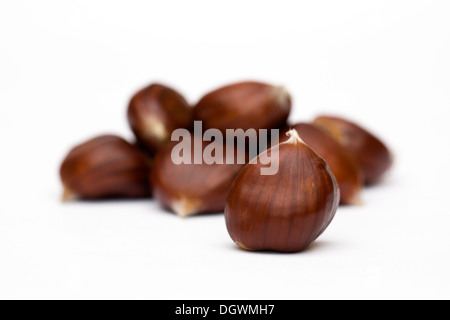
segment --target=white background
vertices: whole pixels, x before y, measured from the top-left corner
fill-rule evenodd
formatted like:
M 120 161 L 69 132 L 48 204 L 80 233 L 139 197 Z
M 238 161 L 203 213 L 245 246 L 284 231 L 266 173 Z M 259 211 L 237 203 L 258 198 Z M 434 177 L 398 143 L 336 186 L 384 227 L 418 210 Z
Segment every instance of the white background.
M 91 299 L 413 299 L 450 298 L 450 219 L 449 198 L 450 20 L 450 1 L 360 1 L 246 1 L 238 0 L 216 1 L 0 1 L 0 298 Z M 61 160 L 73 145 L 100 133 L 111 132 L 132 138 L 125 116 L 128 99 L 137 89 L 154 81 L 161 81 L 178 89 L 194 104 L 208 89 L 246 78 L 286 85 L 294 97 L 293 120 L 309 120 L 318 113 L 327 112 L 346 116 L 365 125 L 385 140 L 396 154 L 395 167 L 382 185 L 364 191 L 364 206 L 341 208 L 329 229 L 308 251 L 299 254 L 249 253 L 238 249 L 229 238 L 222 215 L 203 216 L 183 220 L 162 210 L 152 201 L 61 204 L 58 171 Z

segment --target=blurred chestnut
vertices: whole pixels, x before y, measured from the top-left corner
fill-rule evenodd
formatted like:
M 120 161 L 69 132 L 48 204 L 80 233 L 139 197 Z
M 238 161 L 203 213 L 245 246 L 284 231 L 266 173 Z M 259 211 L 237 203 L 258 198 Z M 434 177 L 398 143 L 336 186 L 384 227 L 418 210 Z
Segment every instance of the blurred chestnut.
M 324 129 L 337 141 L 343 146 L 356 161 L 363 173 L 365 184 L 370 185 L 377 183 L 391 167 L 393 162 L 392 153 L 381 140 L 364 128 L 348 120 L 342 118 L 329 116 L 321 116 L 315 119 L 314 124 Z
M 206 142 L 200 137 L 190 133 L 190 140 L 188 143 L 191 151 L 188 157 L 188 163 L 174 163 L 172 154 L 178 154 L 177 147 L 180 142 L 172 142 L 166 147 L 158 152 L 156 157 L 152 174 L 152 180 L 154 196 L 163 206 L 171 210 L 181 217 L 185 217 L 202 213 L 216 213 L 224 211 L 225 204 L 229 189 L 237 174 L 242 168 L 244 164 L 240 164 L 234 159 L 229 160 L 225 151 L 220 157 L 222 164 L 218 163 L 208 164 L 202 160 L 205 150 L 212 147 L 214 142 Z M 201 163 L 196 164 L 196 159 L 200 159 Z M 235 149 L 233 154 L 238 155 L 237 150 Z M 219 147 L 223 147 L 221 143 Z
M 92 199 L 115 198 L 141 198 L 148 197 L 152 194 L 148 177 L 150 169 L 147 161 L 145 157 L 137 148 L 121 138 L 113 135 L 103 135 L 90 140 L 74 148 L 67 156 L 61 165 L 60 174 L 64 189 L 64 194 L 63 199 L 68 200 L 73 198 Z
M 194 108 L 194 118 L 203 122 L 205 129 L 219 129 L 225 134 L 227 129 L 242 129 L 245 131 L 249 129 L 273 129 L 278 128 L 284 124 L 288 118 L 291 110 L 291 95 L 282 87 L 277 87 L 267 84 L 256 82 L 240 82 L 216 90 L 204 96 Z
M 184 98 L 177 92 L 170 88 L 160 84 L 153 84 L 141 90 L 134 95 L 129 103 L 128 112 L 128 121 L 139 143 L 152 153 L 155 153 L 169 142 L 171 134 L 175 129 L 182 128 L 191 129 L 193 122 L 193 114 L 192 109 Z

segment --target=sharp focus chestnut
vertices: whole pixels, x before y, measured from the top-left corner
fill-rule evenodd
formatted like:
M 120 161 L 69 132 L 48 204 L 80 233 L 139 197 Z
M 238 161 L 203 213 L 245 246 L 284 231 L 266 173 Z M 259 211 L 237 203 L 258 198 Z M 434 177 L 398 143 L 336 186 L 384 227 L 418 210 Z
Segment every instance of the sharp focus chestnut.
M 373 134 L 360 126 L 348 120 L 342 118 L 326 116 L 320 116 L 313 123 L 329 132 L 333 138 L 337 140 L 351 155 L 356 161 L 364 175 L 364 180 L 367 185 L 371 185 L 377 183 L 391 167 L 393 162 L 392 154 L 383 142 Z
M 291 109 L 291 95 L 282 87 L 277 87 L 267 84 L 256 82 L 241 82 L 217 89 L 203 97 L 194 108 L 194 119 L 202 121 L 205 129 L 218 129 L 225 133 L 227 129 L 242 129 L 245 131 L 249 129 L 274 129 L 278 128 L 284 124 L 289 116 Z
M 129 104 L 128 111 L 128 121 L 140 145 L 145 147 L 149 151 L 154 153 L 167 144 L 173 131 L 180 128 L 190 129 L 193 124 L 193 114 L 192 109 L 181 95 L 171 88 L 158 84 L 153 84 L 141 90 L 133 96 Z
M 74 148 L 67 156 L 63 162 L 60 170 L 60 174 L 64 189 L 64 194 L 63 199 L 68 200 L 73 198 L 92 199 L 115 198 L 142 198 L 151 196 L 151 190 L 150 183 L 148 178 L 150 169 L 149 165 L 145 157 L 137 148 L 121 138 L 113 135 L 103 135 L 90 140 Z
M 296 131 L 292 130 L 288 134 L 292 137 L 286 142 L 280 144 L 265 152 L 279 152 L 279 172 L 274 175 L 261 175 L 261 165 L 259 159 L 264 153 L 259 156 L 244 167 L 237 177 L 230 191 L 225 211 L 227 228 L 232 239 L 241 247 L 248 250 L 264 250 L 284 252 L 298 252 L 304 250 L 324 232 L 334 218 L 339 202 L 339 188 L 335 178 L 325 161 L 303 142 Z
M 326 161 L 336 178 L 339 185 L 341 197 L 340 204 L 360 204 L 360 194 L 363 187 L 363 176 L 356 162 L 343 146 L 333 139 L 329 134 L 313 124 L 303 123 L 298 123 L 290 127 L 298 132 L 304 142 Z M 286 135 L 282 133 L 280 136 L 285 137 Z M 284 131 L 287 132 L 289 128 Z

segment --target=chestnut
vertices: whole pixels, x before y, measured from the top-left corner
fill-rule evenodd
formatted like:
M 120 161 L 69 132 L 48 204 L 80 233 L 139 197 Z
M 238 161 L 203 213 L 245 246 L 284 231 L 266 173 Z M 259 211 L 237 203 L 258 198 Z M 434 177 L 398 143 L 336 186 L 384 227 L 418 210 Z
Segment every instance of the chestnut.
M 69 200 L 74 198 L 89 199 L 118 198 L 143 198 L 151 196 L 151 189 L 148 177 L 149 176 L 150 168 L 146 158 L 137 148 L 118 136 L 112 135 L 104 135 L 92 139 L 78 146 L 71 150 L 62 163 L 60 170 L 60 175 L 64 188 L 63 200 Z
M 290 128 L 295 129 L 299 134 L 304 142 L 326 161 L 336 178 L 339 185 L 341 197 L 340 204 L 347 204 L 351 205 L 360 203 L 360 194 L 363 187 L 363 176 L 356 162 L 346 149 L 333 139 L 329 134 L 313 124 L 303 123 L 299 123 L 290 126 Z M 290 129 L 286 129 L 280 136 L 287 140 L 285 133 Z
M 380 181 L 384 175 L 391 167 L 393 163 L 393 159 L 392 154 L 386 145 L 377 137 L 361 126 L 343 118 L 331 116 L 320 116 L 314 120 L 314 124 L 325 130 L 348 151 L 351 156 L 355 159 L 363 174 L 366 185 L 373 185 Z
M 284 124 L 288 118 L 291 110 L 291 95 L 282 87 L 276 87 L 268 84 L 257 82 L 240 82 L 220 88 L 204 96 L 197 104 L 194 108 L 194 116 L 195 120 L 202 121 L 205 129 L 219 129 L 224 135 L 227 129 L 242 129 L 245 131 L 249 129 L 274 129 L 278 128 Z
M 190 137 L 189 146 L 191 151 L 188 163 L 174 163 L 172 154 L 177 153 L 179 142 L 174 141 L 157 153 L 151 175 L 152 179 L 153 191 L 155 199 L 164 207 L 174 212 L 181 217 L 186 217 L 203 213 L 218 213 L 224 211 L 225 204 L 229 189 L 235 178 L 244 165 L 233 159 L 229 160 L 226 151 L 221 155 L 222 163 L 214 163 L 208 164 L 202 160 L 199 164 L 195 159 L 202 159 L 204 151 L 215 142 L 206 142 L 199 136 L 189 133 Z M 236 157 L 238 153 L 235 147 L 234 154 Z
M 304 250 L 323 233 L 332 221 L 338 208 L 340 195 L 337 181 L 325 161 L 301 140 L 296 130 L 292 130 L 288 132 L 290 139 L 270 149 L 266 153 L 278 152 L 279 158 L 279 172 L 274 175 L 262 175 L 260 157 L 265 157 L 264 152 L 244 167 L 238 175 L 229 192 L 225 209 L 225 215 L 228 232 L 233 240 L 242 248 L 248 250 L 263 250 L 285 252 L 298 252 Z
M 191 129 L 193 122 L 193 113 L 191 108 L 183 96 L 174 90 L 166 86 L 159 84 L 153 84 L 136 93 L 132 98 L 129 104 L 128 111 L 128 120 L 132 130 L 136 137 L 140 145 L 144 147 L 153 154 L 169 142 L 171 134 L 175 129 L 182 128 Z

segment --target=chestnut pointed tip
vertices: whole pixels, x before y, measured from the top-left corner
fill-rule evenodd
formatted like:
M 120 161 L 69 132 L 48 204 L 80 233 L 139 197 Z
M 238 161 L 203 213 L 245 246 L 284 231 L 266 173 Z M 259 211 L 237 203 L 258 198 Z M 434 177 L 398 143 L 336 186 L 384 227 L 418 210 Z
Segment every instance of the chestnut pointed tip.
M 364 204 L 363 200 L 362 199 L 360 194 L 358 193 L 359 194 L 355 194 L 352 198 L 348 200 L 345 204 L 352 206 L 363 206 Z
M 61 201 L 64 203 L 66 203 L 77 199 L 77 195 L 71 190 L 69 188 L 65 187 L 63 191 L 63 193 L 61 197 Z
M 160 141 L 164 141 L 168 138 L 169 134 L 164 124 L 161 120 L 156 117 L 152 116 L 145 119 L 145 136 L 149 138 L 155 138 L 159 140 Z
M 301 138 L 297 130 L 293 129 L 291 129 L 285 134 L 289 137 L 291 137 L 285 142 L 288 144 L 305 144 L 305 143 Z
M 240 242 L 236 242 L 237 245 L 242 249 L 248 251 L 254 251 L 254 250 L 247 247 L 241 243 Z
M 287 107 L 290 105 L 289 102 L 291 98 L 291 96 L 289 92 L 286 87 L 281 85 L 274 88 L 274 90 L 276 98 L 278 104 L 283 107 Z
M 182 199 L 176 200 L 172 202 L 171 207 L 171 208 L 174 212 L 178 216 L 182 218 L 186 218 L 194 215 L 197 214 L 198 202 L 189 199 L 183 198 Z

